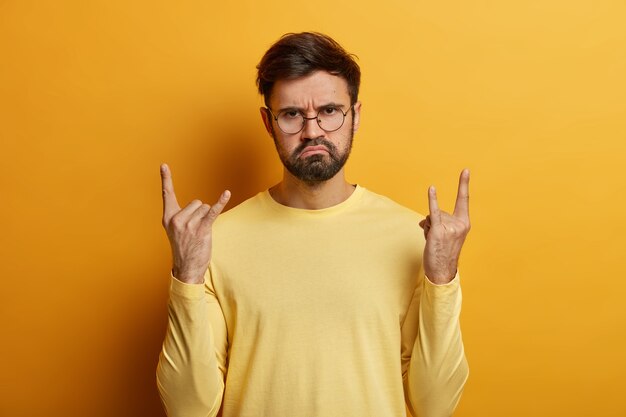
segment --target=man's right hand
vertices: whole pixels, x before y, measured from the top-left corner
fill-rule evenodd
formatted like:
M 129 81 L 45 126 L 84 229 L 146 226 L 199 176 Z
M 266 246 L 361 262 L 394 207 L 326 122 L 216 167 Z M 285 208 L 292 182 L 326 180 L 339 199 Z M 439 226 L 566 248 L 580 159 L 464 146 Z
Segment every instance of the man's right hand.
M 228 190 L 224 191 L 217 202 L 212 206 L 203 203 L 199 200 L 194 200 L 181 210 L 175 195 L 172 179 L 171 172 L 166 164 L 162 164 L 160 168 L 162 183 L 163 207 L 163 216 L 162 223 L 167 233 L 172 251 L 173 263 L 172 273 L 178 280 L 191 284 L 200 284 L 204 282 L 204 275 L 211 259 L 212 235 L 212 225 L 230 199 L 230 194 Z

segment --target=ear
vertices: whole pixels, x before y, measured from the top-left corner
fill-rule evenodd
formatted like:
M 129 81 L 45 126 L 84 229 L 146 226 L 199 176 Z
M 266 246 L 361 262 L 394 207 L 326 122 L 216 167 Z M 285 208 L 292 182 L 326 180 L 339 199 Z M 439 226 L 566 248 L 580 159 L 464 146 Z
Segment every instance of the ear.
M 362 103 L 358 100 L 353 107 L 354 111 L 353 128 L 353 129 L 355 133 L 358 129 L 360 125 L 360 115 Z
M 265 107 L 260 107 L 260 112 L 265 128 L 269 135 L 273 137 L 273 131 L 272 120 L 270 115 L 268 111 Z

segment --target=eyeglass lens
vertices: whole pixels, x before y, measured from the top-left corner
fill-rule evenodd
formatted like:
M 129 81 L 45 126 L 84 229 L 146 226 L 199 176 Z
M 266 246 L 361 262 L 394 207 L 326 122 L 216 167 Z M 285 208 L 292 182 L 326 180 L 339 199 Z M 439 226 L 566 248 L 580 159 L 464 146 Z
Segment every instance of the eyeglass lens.
M 333 107 L 324 107 L 318 111 L 316 119 L 319 126 L 325 131 L 330 132 L 338 130 L 344 124 L 345 115 L 340 109 Z M 278 127 L 284 132 L 288 134 L 294 134 L 299 132 L 304 128 L 305 122 L 305 117 L 299 110 L 286 110 L 279 113 L 277 117 Z

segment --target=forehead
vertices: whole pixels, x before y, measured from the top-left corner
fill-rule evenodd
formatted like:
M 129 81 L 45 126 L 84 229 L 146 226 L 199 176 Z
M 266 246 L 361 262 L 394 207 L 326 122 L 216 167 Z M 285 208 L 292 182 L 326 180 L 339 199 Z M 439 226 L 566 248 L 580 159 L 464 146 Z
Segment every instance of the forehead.
M 349 105 L 350 100 L 347 82 L 344 78 L 331 74 L 325 71 L 316 71 L 306 76 L 294 79 L 284 80 L 280 80 L 275 83 L 272 90 L 270 101 L 273 108 L 280 108 L 288 106 L 300 107 L 304 108 L 310 106 L 314 107 L 326 103 L 339 103 Z

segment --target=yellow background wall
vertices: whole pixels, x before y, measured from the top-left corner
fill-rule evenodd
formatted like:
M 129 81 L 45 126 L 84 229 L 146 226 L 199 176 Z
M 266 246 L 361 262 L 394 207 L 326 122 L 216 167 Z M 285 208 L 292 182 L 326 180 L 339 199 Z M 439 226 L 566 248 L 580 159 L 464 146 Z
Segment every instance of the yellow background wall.
M 618 0 L 418 1 L 413 0 L 280 2 L 142 1 L 0 1 L 0 241 L 1 271 L 0 416 L 162 416 L 153 377 L 165 325 L 170 252 L 161 224 L 159 163 L 169 162 L 181 203 L 196 198 L 213 201 L 222 189 L 230 188 L 235 204 L 280 180 L 281 167 L 257 113 L 261 100 L 254 87 L 255 67 L 266 48 L 284 32 L 310 30 L 325 31 L 357 55 L 363 72 L 361 125 L 348 169 L 349 179 L 427 213 L 427 185 L 438 186 L 441 204 L 452 210 L 459 170 L 470 166 L 472 231 L 461 256 L 464 296 L 463 333 L 472 373 L 456 416 L 626 416 L 623 392 L 626 369 L 625 246 L 626 139 L 626 4 Z

